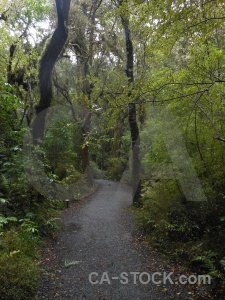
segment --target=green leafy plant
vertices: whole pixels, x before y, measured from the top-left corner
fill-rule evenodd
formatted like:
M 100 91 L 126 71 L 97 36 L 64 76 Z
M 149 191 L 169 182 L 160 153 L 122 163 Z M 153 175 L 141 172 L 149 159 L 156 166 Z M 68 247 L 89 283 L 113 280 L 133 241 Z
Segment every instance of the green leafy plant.
M 192 259 L 192 262 L 198 262 L 203 265 L 203 267 L 209 270 L 213 270 L 214 268 L 215 258 L 218 254 L 211 251 L 206 251 L 208 252 L 204 252 L 204 254 L 196 257 Z
M 223 275 L 221 271 L 217 268 L 216 263 L 216 258 L 218 255 L 218 254 L 211 251 L 207 251 L 202 255 L 198 256 L 192 259 L 192 263 L 200 263 L 201 266 L 206 270 L 208 275 L 209 275 L 214 279 L 221 280 L 223 279 Z
M 0 198 L 0 204 L 6 204 L 10 202 L 6 199 L 2 198 Z
M 56 229 L 60 229 L 60 218 L 54 217 L 53 217 L 49 219 L 46 223 L 47 226 L 52 230 Z
M 39 232 L 38 226 L 35 222 L 30 220 L 31 219 L 26 218 L 25 219 L 21 219 L 20 221 L 21 223 L 21 227 L 25 232 L 33 234 L 38 234 Z
M 4 300 L 9 300 L 13 299 L 18 300 L 31 299 L 35 292 L 38 281 L 40 277 L 40 274 L 36 259 L 37 259 L 36 246 L 36 241 L 35 243 L 30 239 L 25 242 L 21 237 L 21 233 L 20 233 L 14 229 L 11 229 L 3 233 L 0 237 L 0 270 L 1 268 L 0 277 L 0 298 Z
M 106 177 L 113 180 L 120 180 L 121 176 L 122 177 L 127 161 L 127 160 L 121 157 L 114 157 L 109 159 L 109 165 L 108 169 L 106 173 Z
M 15 217 L 5 217 L 1 215 L 0 216 L 0 228 L 2 228 L 6 225 L 10 224 L 12 222 L 16 222 L 19 220 Z

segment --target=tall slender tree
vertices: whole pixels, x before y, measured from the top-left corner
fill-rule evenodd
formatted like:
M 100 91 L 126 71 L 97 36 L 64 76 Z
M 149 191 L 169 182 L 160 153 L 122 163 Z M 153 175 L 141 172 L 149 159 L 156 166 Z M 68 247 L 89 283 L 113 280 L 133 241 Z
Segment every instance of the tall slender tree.
M 128 103 L 128 115 L 130 131 L 131 136 L 132 148 L 132 179 L 133 199 L 133 203 L 135 206 L 139 206 L 140 183 L 140 144 L 139 129 L 137 120 L 136 105 L 135 100 Z M 129 16 L 128 11 L 126 7 L 127 2 L 123 0 L 118 1 L 120 7 L 122 8 L 120 15 L 125 37 L 126 57 L 126 67 L 125 71 L 128 79 L 128 85 L 131 86 L 127 96 L 130 98 L 132 97 L 132 88 L 134 81 L 134 61 L 133 44 L 131 36 L 129 21 Z

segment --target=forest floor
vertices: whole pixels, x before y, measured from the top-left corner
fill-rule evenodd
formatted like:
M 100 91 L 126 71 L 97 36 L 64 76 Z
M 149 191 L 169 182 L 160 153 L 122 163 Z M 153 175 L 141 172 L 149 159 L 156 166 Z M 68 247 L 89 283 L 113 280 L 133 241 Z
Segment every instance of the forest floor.
M 171 278 L 175 280 L 181 274 L 189 275 L 188 271 L 182 266 L 169 266 L 164 263 L 159 254 L 150 248 L 135 224 L 132 214 L 129 209 L 131 205 L 131 197 L 129 189 L 119 183 L 103 180 L 98 180 L 99 187 L 94 194 L 74 204 L 63 212 L 62 219 L 62 227 L 54 238 L 48 241 L 43 253 L 40 263 L 43 274 L 43 277 L 36 295 L 36 299 L 89 300 L 123 300 L 178 299 L 187 300 L 196 299 L 194 285 L 172 284 L 168 280 L 163 284 L 146 283 L 155 271 L 166 275 L 173 271 Z M 89 275 L 93 272 L 99 273 L 90 277 L 91 281 L 99 280 L 95 285 L 90 282 Z M 138 277 L 135 285 L 135 275 L 130 272 L 139 272 L 142 277 Z M 120 275 L 123 271 L 127 277 L 128 284 Z M 157 274 L 155 281 L 163 280 L 163 276 Z M 149 273 L 144 275 L 143 271 Z

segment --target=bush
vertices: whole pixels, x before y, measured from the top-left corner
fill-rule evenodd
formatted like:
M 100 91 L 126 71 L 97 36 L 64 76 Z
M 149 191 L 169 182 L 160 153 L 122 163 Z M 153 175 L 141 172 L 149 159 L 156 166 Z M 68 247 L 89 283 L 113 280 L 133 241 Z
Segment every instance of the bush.
M 161 181 L 155 182 L 145 181 L 142 187 L 141 201 L 142 205 L 141 209 L 136 210 L 136 217 L 139 224 L 150 239 L 153 246 L 168 254 L 168 248 L 172 254 L 176 253 L 182 242 L 183 243 L 187 243 L 192 240 L 197 238 L 201 234 L 200 227 L 196 220 L 192 219 L 188 207 L 183 203 L 184 199 L 182 194 L 180 192 L 176 180 Z
M 104 178 L 105 171 L 104 173 L 104 171 L 99 169 L 96 163 L 92 161 L 90 164 L 93 177 L 93 178 L 97 179 L 101 179 Z
M 75 183 L 79 180 L 82 179 L 83 175 L 84 174 L 82 174 L 78 171 L 71 165 L 68 165 L 64 168 L 66 168 L 66 173 L 65 178 L 61 181 L 64 183 L 70 184 Z
M 225 247 L 224 237 L 225 231 L 225 216 L 224 197 L 216 197 L 207 192 L 208 202 L 186 202 L 181 193 L 178 185 L 175 180 L 164 180 L 156 182 L 145 181 L 142 186 L 142 190 L 141 197 L 142 207 L 138 209 L 133 208 L 139 226 L 142 228 L 148 239 L 151 246 L 156 248 L 164 255 L 166 259 L 187 264 L 195 273 L 202 274 L 209 274 L 212 278 L 211 291 L 221 299 L 221 295 L 224 295 L 225 285 L 225 259 L 224 255 Z M 198 290 L 204 292 L 204 286 Z
M 126 166 L 127 160 L 123 158 L 119 157 L 114 157 L 109 160 L 109 167 L 106 173 L 106 177 L 113 180 L 120 180 L 124 172 Z

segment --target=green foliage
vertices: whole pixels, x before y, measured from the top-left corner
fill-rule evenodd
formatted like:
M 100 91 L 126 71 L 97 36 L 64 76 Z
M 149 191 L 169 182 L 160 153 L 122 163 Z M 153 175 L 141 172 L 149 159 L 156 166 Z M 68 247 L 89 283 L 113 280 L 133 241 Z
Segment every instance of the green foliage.
M 1 299 L 5 300 L 9 300 L 13 299 L 18 300 L 27 299 L 31 299 L 35 292 L 38 281 L 40 277 L 39 269 L 37 263 L 36 251 L 33 250 L 37 247 L 37 243 L 29 239 L 24 242 L 22 240 L 19 233 L 13 229 L 11 229 L 0 236 L 0 270 L 1 268 L 0 277 L 0 295 Z
M 18 221 L 16 217 L 5 217 L 0 215 L 0 229 L 4 227 L 6 225 L 7 225 L 12 222 L 16 222 Z
M 65 167 L 65 174 L 64 178 L 65 177 L 62 182 L 69 184 L 75 183 L 79 180 L 82 179 L 83 175 L 78 171 L 71 165 L 67 166 L 63 166 Z
M 184 210 L 182 207 L 182 196 L 177 185 L 176 181 L 158 182 L 145 181 L 143 184 L 141 196 L 142 206 L 136 213 L 138 224 L 142 227 L 146 234 L 150 236 L 152 240 L 153 246 L 158 247 L 162 249 L 167 249 L 173 239 L 177 242 L 182 237 L 187 233 L 186 230 L 189 229 L 189 223 L 187 219 L 183 218 L 184 214 Z M 171 218 L 172 214 L 175 216 L 180 218 L 183 222 L 179 222 L 175 218 Z M 172 247 L 170 251 L 173 251 Z
M 63 208 L 63 204 L 58 201 L 49 199 L 40 206 L 36 203 L 32 211 L 27 211 L 24 217 L 18 221 L 17 217 L 0 217 L 0 225 L 1 229 L 0 242 L 0 267 L 1 271 L 0 278 L 0 298 L 4 300 L 19 299 L 32 299 L 35 293 L 40 277 L 40 272 L 38 262 L 40 247 L 42 244 L 42 237 L 51 234 L 56 230 L 60 228 L 60 218 L 56 217 L 58 210 Z
M 215 253 L 211 251 L 206 251 L 208 252 L 204 252 L 202 256 L 198 256 L 192 259 L 192 262 L 198 262 L 203 265 L 203 267 L 207 270 L 211 272 L 215 271 L 215 265 L 214 267 L 215 262 L 215 258 L 218 254 Z
M 92 171 L 93 178 L 97 179 L 101 179 L 103 178 L 105 173 L 104 171 L 99 169 L 96 163 L 92 161 L 90 164 L 91 168 L 91 173 Z
M 46 223 L 46 224 L 49 228 L 50 231 L 54 230 L 58 229 L 56 230 L 60 229 L 60 220 L 62 219 L 55 217 L 53 217 L 49 219 Z
M 81 133 L 77 124 L 65 115 L 65 112 L 63 112 L 54 119 L 49 127 L 45 137 L 44 144 L 44 148 L 46 155 L 46 157 L 50 164 L 52 169 L 59 179 L 60 180 L 67 178 L 68 181 L 75 180 L 75 181 L 79 179 L 79 172 L 81 169 L 80 163 L 81 157 L 81 147 L 80 143 L 81 139 Z M 71 177 L 70 179 L 67 177 Z
M 203 252 L 203 255 L 195 257 L 191 260 L 194 265 L 199 264 L 204 271 L 205 269 L 206 274 L 211 276 L 214 287 L 216 288 L 224 285 L 225 283 L 224 269 L 222 269 L 220 268 L 224 266 L 224 262 L 222 259 L 218 265 L 217 261 L 218 253 L 215 253 L 210 250 L 208 251 Z
M 224 204 L 225 186 L 224 153 L 225 75 L 224 71 L 225 57 L 223 1 L 124 1 L 119 8 L 114 1 L 103 1 L 98 9 L 94 23 L 101 26 L 94 26 L 88 12 L 92 10 L 90 1 L 76 2 L 71 4 L 72 15 L 77 17 L 70 19 L 70 31 L 68 46 L 56 64 L 53 76 L 62 89 L 53 87 L 54 104 L 61 103 L 69 108 L 59 112 L 50 120 L 46 120 L 47 129 L 42 148 L 35 147 L 34 158 L 43 157 L 43 163 L 39 159 L 30 171 L 38 179 L 37 167 L 43 165 L 48 178 L 68 186 L 78 182 L 75 198 L 82 194 L 87 184 L 82 173 L 82 147 L 88 146 L 92 169 L 95 177 L 100 178 L 105 174 L 110 179 L 130 181 L 130 166 L 126 168 L 130 150 L 129 125 L 127 119 L 119 124 L 118 119 L 119 114 L 126 116 L 128 103 L 134 100 L 142 128 L 141 137 L 141 159 L 144 178 L 150 178 L 142 182 L 141 207 L 136 213 L 138 222 L 148 236 L 153 246 L 175 259 L 181 258 L 198 262 L 223 284 L 224 270 L 224 257 L 225 211 Z M 20 243 L 35 242 L 42 236 L 48 234 L 59 226 L 55 212 L 63 206 L 62 202 L 51 199 L 44 199 L 31 185 L 25 175 L 23 167 L 22 150 L 25 121 L 31 118 L 39 96 L 38 85 L 38 61 L 47 37 L 51 33 L 51 29 L 42 28 L 41 21 L 49 19 L 54 23 L 54 15 L 50 14 L 50 2 L 29 0 L 15 1 L 8 0 L 0 3 L 1 18 L 0 35 L 1 46 L 0 53 L 0 197 L 0 226 L 6 240 L 7 230 L 11 233 L 15 225 L 19 233 L 11 237 L 18 245 L 9 251 L 3 250 L 1 263 L 6 269 L 6 260 L 10 261 L 9 277 L 14 271 L 17 277 L 18 271 L 13 269 L 17 263 L 26 272 L 23 247 Z M 207 203 L 187 203 L 178 180 L 162 180 L 164 168 L 157 170 L 157 164 L 165 165 L 172 162 L 161 132 L 157 132 L 158 121 L 147 116 L 148 104 L 153 106 L 168 106 L 184 139 L 185 145 L 208 200 Z M 134 67 L 135 81 L 130 92 L 125 71 L 124 56 L 125 50 L 119 15 L 130 17 L 130 29 L 135 56 Z M 25 280 L 21 276 L 15 283 L 22 296 L 19 281 L 26 291 L 23 296 L 24 300 L 32 283 L 27 280 L 27 275 L 23 273 Z M 81 129 L 85 124 L 85 118 L 88 110 L 91 114 L 90 127 L 85 136 Z M 76 104 L 75 117 L 71 114 L 71 104 Z M 121 125 L 119 138 L 115 134 L 117 124 Z M 5 299 L 18 299 L 12 294 L 4 295 Z M 11 58 L 9 48 L 15 45 L 15 51 Z M 11 283 L 9 293 L 14 293 L 16 289 Z M 119 145 L 113 155 L 112 150 L 115 142 Z M 95 41 L 91 41 L 92 30 Z
M 162 180 L 160 181 L 147 181 L 143 182 L 141 195 L 142 207 L 134 210 L 137 222 L 147 236 L 149 241 L 150 245 L 161 251 L 167 259 L 172 259 L 176 261 L 182 260 L 187 263 L 193 262 L 191 266 L 198 273 L 204 272 L 210 275 L 213 279 L 213 287 L 224 287 L 225 281 L 224 258 L 224 238 L 225 228 L 223 219 L 224 211 L 221 200 L 210 199 L 205 203 L 201 203 L 184 202 L 184 198 L 180 191 L 178 183 L 173 180 Z
M 21 224 L 21 228 L 25 231 L 23 232 L 30 234 L 28 233 L 34 234 L 38 234 L 39 230 L 38 232 L 38 227 L 36 223 L 27 218 L 23 219 L 20 220 Z
M 3 198 L 0 198 L 0 204 L 4 204 L 8 203 L 8 200 Z
M 110 159 L 109 160 L 109 165 L 108 169 L 106 173 L 106 177 L 113 180 L 120 180 L 120 179 L 122 176 L 127 162 L 126 159 L 125 159 L 121 157 L 114 157 Z

